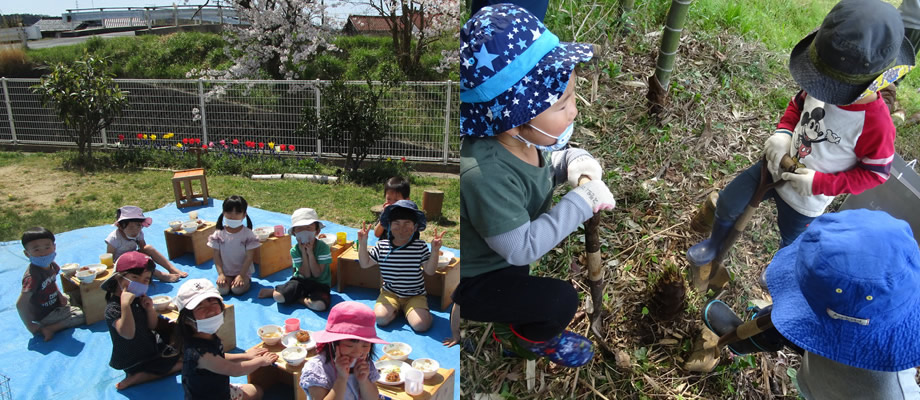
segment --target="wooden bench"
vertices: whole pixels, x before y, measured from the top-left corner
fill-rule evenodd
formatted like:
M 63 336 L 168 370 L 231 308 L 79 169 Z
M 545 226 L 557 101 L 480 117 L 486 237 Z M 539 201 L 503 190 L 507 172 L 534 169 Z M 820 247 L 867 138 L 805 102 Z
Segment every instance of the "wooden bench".
M 175 231 L 170 228 L 164 230 L 165 239 L 167 248 L 168 258 L 171 260 L 188 253 L 193 253 L 195 264 L 198 265 L 213 258 L 213 249 L 207 246 L 208 237 L 216 231 L 216 222 L 206 222 L 204 228 L 195 231 L 189 234 L 182 230 Z
M 204 168 L 194 168 L 196 169 L 181 170 L 173 173 L 172 182 L 176 204 L 177 208 L 182 208 L 207 204 L 209 197 L 207 183 Z M 197 180 L 201 188 L 200 192 L 196 193 L 193 188 L 192 183 Z

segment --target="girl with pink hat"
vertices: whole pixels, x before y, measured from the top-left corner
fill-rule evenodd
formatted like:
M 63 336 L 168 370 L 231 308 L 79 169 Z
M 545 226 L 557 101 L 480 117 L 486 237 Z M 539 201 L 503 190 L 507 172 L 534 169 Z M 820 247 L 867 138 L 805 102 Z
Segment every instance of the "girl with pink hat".
M 330 311 L 325 330 L 314 333 L 312 337 L 318 344 L 317 351 L 319 356 L 309 359 L 303 368 L 300 383 L 304 391 L 313 399 L 325 399 L 331 392 L 337 399 L 354 400 L 379 398 L 379 392 L 375 383 L 379 378 L 379 373 L 373 364 L 374 344 L 383 344 L 388 343 L 378 337 L 375 328 L 376 319 L 373 309 L 363 304 L 351 300 L 335 305 Z

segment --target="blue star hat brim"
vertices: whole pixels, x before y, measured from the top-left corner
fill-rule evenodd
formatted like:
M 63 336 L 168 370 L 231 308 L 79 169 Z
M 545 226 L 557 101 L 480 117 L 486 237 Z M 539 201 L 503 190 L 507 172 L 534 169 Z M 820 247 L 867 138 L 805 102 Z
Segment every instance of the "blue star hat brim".
M 460 126 L 461 136 L 482 137 L 493 136 L 528 122 L 558 101 L 568 85 L 576 64 L 588 61 L 593 57 L 593 47 L 587 44 L 562 42 L 538 20 L 524 9 L 508 4 L 485 7 L 466 23 L 461 32 L 461 85 Z

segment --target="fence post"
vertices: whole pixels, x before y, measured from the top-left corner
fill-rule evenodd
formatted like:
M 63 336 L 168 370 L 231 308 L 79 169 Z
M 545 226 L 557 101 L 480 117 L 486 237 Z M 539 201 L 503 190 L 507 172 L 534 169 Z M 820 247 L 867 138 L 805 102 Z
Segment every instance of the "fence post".
M 452 81 L 448 79 L 446 87 L 446 101 L 444 121 L 443 146 L 443 164 L 448 164 L 449 146 L 449 131 L 451 110 L 452 90 Z
M 102 138 L 102 142 L 103 148 L 106 148 L 107 146 L 107 133 L 105 128 L 102 128 L 101 131 Z
M 7 82 L 7 78 L 5 77 L 0 78 L 2 85 L 3 93 L 11 131 L 12 141 L 14 144 L 17 143 L 17 137 L 13 115 L 10 100 Z
M 174 22 L 174 26 L 177 27 L 179 26 L 178 21 L 178 13 L 177 4 L 175 3 L 173 3 L 173 12 Z
M 316 84 L 314 88 L 315 96 L 315 101 L 316 115 L 318 121 L 321 114 L 321 101 L 320 84 L 320 80 L 316 79 Z M 319 130 L 317 128 L 316 137 L 316 157 L 321 159 L 322 155 L 321 141 Z
M 204 144 L 208 143 L 208 136 L 206 118 L 205 103 L 206 105 L 203 87 L 203 81 L 200 77 L 198 80 L 198 85 L 199 103 L 201 120 L 202 130 L 202 140 Z

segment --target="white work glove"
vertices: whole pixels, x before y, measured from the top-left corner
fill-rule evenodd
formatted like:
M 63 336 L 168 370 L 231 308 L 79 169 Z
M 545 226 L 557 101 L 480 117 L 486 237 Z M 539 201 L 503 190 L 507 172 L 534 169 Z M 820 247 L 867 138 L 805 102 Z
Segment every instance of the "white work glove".
M 591 181 L 600 180 L 603 172 L 601 166 L 595 158 L 588 154 L 584 154 L 569 162 L 566 168 L 567 174 L 567 182 L 573 187 L 577 187 L 579 178 L 582 176 L 587 176 Z
M 608 188 L 601 180 L 592 180 L 573 189 L 570 193 L 575 193 L 589 205 L 595 214 L 600 210 L 612 210 L 615 206 L 616 202 Z
M 794 173 L 782 172 L 782 180 L 787 180 L 800 195 L 805 196 L 809 196 L 813 195 L 812 188 L 815 175 L 815 171 L 808 168 L 797 168 Z
M 767 167 L 776 182 L 778 177 L 780 177 L 783 171 L 781 169 L 781 161 L 784 155 L 788 155 L 791 146 L 792 138 L 789 134 L 781 132 L 777 132 L 767 139 L 764 146 L 764 154 L 767 161 Z

